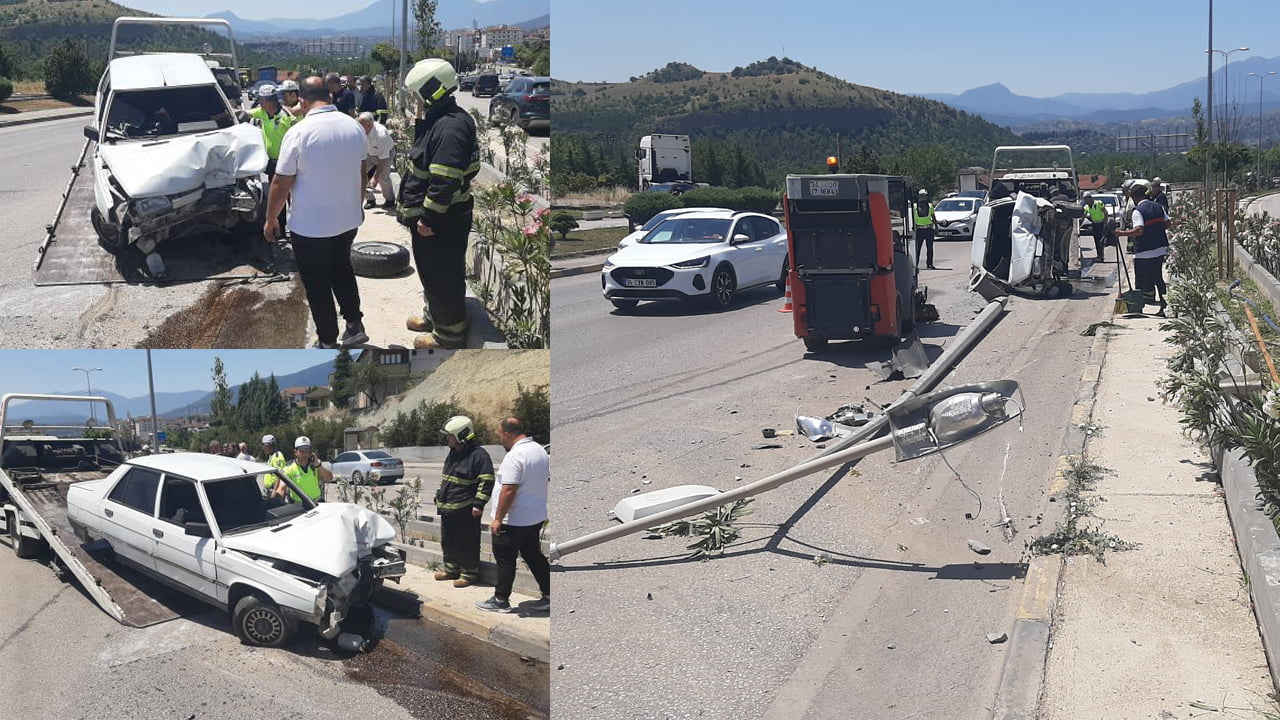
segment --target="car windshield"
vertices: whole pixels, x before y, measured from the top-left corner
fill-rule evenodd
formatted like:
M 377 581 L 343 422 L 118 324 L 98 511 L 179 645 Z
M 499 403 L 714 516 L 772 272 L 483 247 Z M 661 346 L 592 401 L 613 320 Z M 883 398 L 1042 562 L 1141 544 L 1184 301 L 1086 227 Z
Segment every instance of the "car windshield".
M 647 232 L 651 230 L 663 222 L 675 215 L 680 214 L 680 211 L 665 211 L 657 214 L 644 224 L 641 229 Z
M 973 201 L 966 199 L 947 199 L 939 202 L 934 211 L 951 212 L 968 212 L 973 210 Z
M 366 458 L 373 459 L 391 459 L 392 457 L 389 453 L 382 451 L 366 451 L 364 454 Z
M 717 243 L 725 240 L 730 227 L 730 220 L 710 218 L 677 218 L 666 220 L 639 241 L 646 244 L 677 244 Z
M 314 508 L 315 504 L 290 481 L 277 473 L 273 472 L 260 475 L 248 475 L 203 483 L 204 489 L 218 527 L 223 535 L 251 530 L 255 528 L 278 524 Z M 269 477 L 273 482 L 282 481 L 294 491 L 294 497 L 301 497 L 301 502 L 288 503 L 280 499 L 272 499 L 270 491 L 264 486 L 264 479 Z
M 1113 196 L 1100 196 L 1098 199 L 1105 205 L 1113 207 L 1117 206 L 1117 199 Z
M 231 126 L 235 123 L 217 86 L 207 85 L 116 92 L 110 104 L 106 120 L 106 130 L 120 137 L 154 137 L 207 131 Z

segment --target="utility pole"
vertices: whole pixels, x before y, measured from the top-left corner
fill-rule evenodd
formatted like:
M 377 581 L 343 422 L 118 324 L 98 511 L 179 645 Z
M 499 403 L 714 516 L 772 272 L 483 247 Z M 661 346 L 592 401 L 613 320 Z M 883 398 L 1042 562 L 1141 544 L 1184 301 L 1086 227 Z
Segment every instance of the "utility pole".
M 397 93 L 400 98 L 400 113 L 404 114 L 407 96 L 403 88 L 406 74 L 408 39 L 408 8 L 409 0 L 402 0 L 401 17 L 401 34 L 400 63 L 397 84 Z
M 1208 135 L 1206 151 L 1206 162 L 1204 180 L 1205 198 L 1207 204 L 1212 188 L 1212 165 L 1214 126 L 1213 121 L 1213 109 L 1214 105 L 1213 88 L 1213 54 L 1211 50 L 1213 46 L 1213 0 L 1209 0 L 1208 37 L 1207 53 L 1208 60 L 1207 83 L 1208 81 L 1207 98 Z
M 155 396 L 151 356 L 151 350 L 147 347 L 146 352 L 150 403 L 152 426 L 152 432 L 151 445 L 154 452 L 159 452 L 158 429 L 158 423 L 155 400 Z

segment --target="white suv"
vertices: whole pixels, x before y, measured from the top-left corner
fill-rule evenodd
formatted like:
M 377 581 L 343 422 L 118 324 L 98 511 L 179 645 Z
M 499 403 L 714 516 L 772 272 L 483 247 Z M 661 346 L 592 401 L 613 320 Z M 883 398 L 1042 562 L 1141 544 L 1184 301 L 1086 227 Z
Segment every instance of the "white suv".
M 601 279 L 603 295 L 619 310 L 630 310 L 642 300 L 667 300 L 706 299 L 720 309 L 729 306 L 739 291 L 757 286 L 775 284 L 780 292 L 785 287 L 787 266 L 787 236 L 779 221 L 769 215 L 723 210 L 709 210 L 675 215 L 659 223 L 637 241 L 609 257 L 603 267 Z

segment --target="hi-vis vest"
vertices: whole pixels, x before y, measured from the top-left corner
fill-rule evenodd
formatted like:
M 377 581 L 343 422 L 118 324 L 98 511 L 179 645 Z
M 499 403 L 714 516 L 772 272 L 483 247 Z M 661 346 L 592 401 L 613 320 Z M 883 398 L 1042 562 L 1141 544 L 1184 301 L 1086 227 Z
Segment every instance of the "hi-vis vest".
M 301 467 L 294 461 L 285 466 L 282 470 L 283 474 L 308 495 L 314 501 L 319 501 L 322 495 L 318 471 L 314 469 L 305 469 Z
M 263 133 L 265 146 L 270 159 L 278 159 L 283 138 L 288 129 L 296 123 L 297 119 L 282 108 L 275 117 L 270 117 L 263 108 L 259 106 L 251 110 L 249 114 L 253 119 L 253 124 L 261 129 Z
M 1095 223 L 1106 220 L 1107 216 L 1106 205 L 1100 201 L 1095 201 L 1085 206 L 1085 208 L 1091 221 Z
M 930 227 L 933 223 L 933 215 L 934 209 L 931 203 L 925 203 L 927 210 L 924 216 L 919 214 L 920 203 L 916 202 L 913 206 L 915 215 L 915 223 L 916 227 Z

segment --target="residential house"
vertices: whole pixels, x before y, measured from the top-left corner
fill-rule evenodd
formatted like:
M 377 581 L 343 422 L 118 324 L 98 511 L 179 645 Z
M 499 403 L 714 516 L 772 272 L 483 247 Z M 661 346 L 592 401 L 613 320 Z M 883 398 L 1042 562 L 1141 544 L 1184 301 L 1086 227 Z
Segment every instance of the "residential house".
M 322 412 L 333 407 L 333 393 L 330 387 L 326 386 L 321 386 L 310 389 L 305 396 L 305 402 L 306 412 L 308 416 Z
M 308 408 L 307 395 L 311 388 L 303 386 L 294 386 L 285 388 L 280 391 L 281 395 L 291 407 L 295 408 L 304 409 Z
M 372 399 L 367 391 L 363 391 L 351 400 L 356 409 L 365 409 L 381 403 L 386 397 L 404 392 L 413 384 L 432 372 L 446 359 L 452 355 L 453 350 L 423 350 L 396 348 L 389 349 L 370 348 L 361 351 L 354 363 L 375 363 L 381 367 L 383 377 L 379 386 L 374 390 Z

